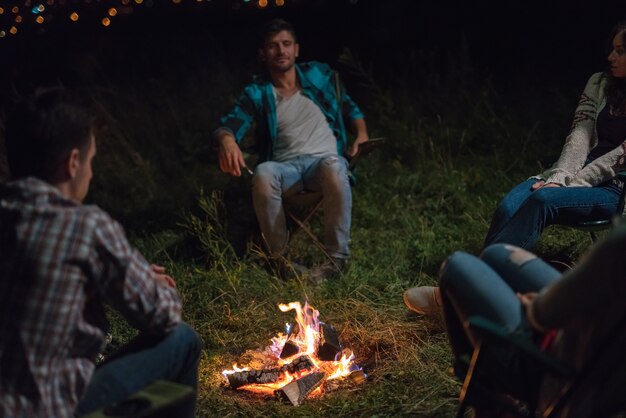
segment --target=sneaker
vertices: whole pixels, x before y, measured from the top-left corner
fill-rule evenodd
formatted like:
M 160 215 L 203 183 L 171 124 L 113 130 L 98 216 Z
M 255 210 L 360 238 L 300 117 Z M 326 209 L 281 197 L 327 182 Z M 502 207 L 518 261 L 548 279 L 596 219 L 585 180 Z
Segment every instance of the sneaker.
M 429 286 L 419 286 L 417 287 L 411 288 L 405 291 L 403 295 L 403 299 L 406 306 L 411 310 L 422 315 L 431 315 L 440 312 L 441 306 L 441 299 L 439 287 Z
M 348 258 L 333 258 L 328 260 L 324 263 L 311 269 L 307 276 L 308 280 L 316 284 L 339 277 L 346 269 L 348 264 Z

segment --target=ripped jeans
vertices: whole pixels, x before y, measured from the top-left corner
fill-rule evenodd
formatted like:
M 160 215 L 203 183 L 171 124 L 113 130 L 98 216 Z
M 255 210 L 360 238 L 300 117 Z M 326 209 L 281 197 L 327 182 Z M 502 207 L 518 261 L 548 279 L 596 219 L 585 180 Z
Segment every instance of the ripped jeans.
M 470 329 L 463 325 L 470 316 L 479 315 L 500 325 L 522 337 L 533 340 L 534 332 L 529 324 L 517 293 L 539 292 L 543 288 L 560 279 L 561 273 L 533 254 L 521 248 L 506 244 L 495 244 L 486 248 L 479 257 L 463 252 L 456 252 L 449 257 L 441 267 L 439 283 L 441 291 L 445 322 L 451 347 L 456 358 L 467 355 L 471 356 L 476 340 Z M 494 380 L 514 393 L 521 393 L 527 390 L 528 382 L 538 378 L 533 368 L 520 363 L 520 359 L 506 350 L 493 350 L 487 353 L 488 357 L 481 363 Z
M 348 259 L 352 203 L 351 187 L 349 181 L 347 160 L 340 156 L 314 157 L 307 154 L 282 162 L 268 161 L 260 164 L 256 167 L 252 181 L 252 193 L 254 209 L 263 235 L 272 255 L 281 254 L 286 250 L 288 237 L 285 214 L 283 207 L 283 199 L 301 192 L 304 190 L 321 192 L 323 196 L 324 226 L 324 244 L 329 255 L 336 258 Z

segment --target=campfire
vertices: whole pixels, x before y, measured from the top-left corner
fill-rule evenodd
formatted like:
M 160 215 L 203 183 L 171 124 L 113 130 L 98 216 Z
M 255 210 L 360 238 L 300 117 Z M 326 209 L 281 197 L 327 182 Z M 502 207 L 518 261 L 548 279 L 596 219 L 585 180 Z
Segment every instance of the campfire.
M 320 394 L 332 383 L 349 377 L 352 382 L 361 383 L 366 377 L 361 368 L 354 361 L 354 355 L 352 351 L 341 346 L 337 333 L 334 327 L 319 320 L 319 312 L 305 302 L 304 308 L 298 301 L 287 304 L 279 304 L 279 308 L 283 313 L 295 309 L 296 319 L 295 324 L 287 323 L 285 329 L 286 333 L 279 333 L 265 349 L 251 353 L 254 360 L 249 362 L 246 367 L 239 367 L 236 363 L 231 370 L 226 370 L 222 372 L 230 388 L 264 394 L 274 395 L 287 400 L 297 407 L 308 397 Z

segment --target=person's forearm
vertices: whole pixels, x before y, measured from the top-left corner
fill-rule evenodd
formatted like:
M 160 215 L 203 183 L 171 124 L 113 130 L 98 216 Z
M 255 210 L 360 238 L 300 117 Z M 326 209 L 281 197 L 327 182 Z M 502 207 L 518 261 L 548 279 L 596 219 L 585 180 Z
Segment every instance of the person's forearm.
M 367 128 L 365 121 L 363 118 L 358 118 L 360 119 L 355 119 L 352 121 L 352 125 L 356 138 L 366 138 L 368 137 Z

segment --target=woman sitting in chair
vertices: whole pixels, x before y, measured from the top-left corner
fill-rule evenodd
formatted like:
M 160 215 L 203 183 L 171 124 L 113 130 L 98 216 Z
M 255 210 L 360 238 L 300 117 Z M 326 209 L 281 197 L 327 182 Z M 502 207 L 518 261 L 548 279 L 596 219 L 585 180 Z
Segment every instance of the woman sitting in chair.
M 506 243 L 529 249 L 535 245 L 545 227 L 554 224 L 570 224 L 582 221 L 609 219 L 615 214 L 619 203 L 621 185 L 614 181 L 617 172 L 626 166 L 626 21 L 614 27 L 610 54 L 608 56 L 610 67 L 608 71 L 593 74 L 588 81 L 576 109 L 572 127 L 558 160 L 550 169 L 519 184 L 506 195 L 494 213 L 484 246 L 495 243 Z
M 615 179 L 616 173 L 626 167 L 626 21 L 615 26 L 612 35 L 611 53 L 607 56 L 610 66 L 608 71 L 593 74 L 587 83 L 576 110 L 572 127 L 558 160 L 550 169 L 519 184 L 505 196 L 494 213 L 484 246 L 496 243 L 506 243 L 529 249 L 533 247 L 547 226 L 555 224 L 573 224 L 583 221 L 610 219 L 617 212 L 622 185 Z M 404 300 L 409 309 L 421 314 L 430 314 L 438 311 L 440 300 L 439 290 L 431 286 L 422 286 L 406 290 Z
M 625 329 L 626 302 L 626 224 L 616 228 L 573 269 L 563 275 L 540 259 L 523 249 L 506 244 L 495 244 L 485 249 L 480 258 L 461 252 L 454 253 L 441 268 L 440 285 L 445 321 L 452 350 L 457 360 L 471 356 L 477 340 L 473 330 L 464 325 L 468 317 L 476 315 L 486 318 L 519 337 L 538 344 L 570 368 L 577 371 L 592 358 L 598 358 L 597 351 L 606 347 L 607 338 L 620 338 L 624 331 L 611 333 L 618 320 Z M 565 382 L 541 372 L 529 362 L 508 350 L 494 347 L 483 355 L 479 380 L 488 382 L 499 391 L 529 400 L 538 401 L 540 409 L 558 395 Z M 590 378 L 576 395 L 569 397 L 559 417 L 598 417 L 598 396 L 606 396 L 601 383 L 607 384 L 609 376 L 602 374 L 598 382 Z M 505 416 L 501 410 L 494 411 L 492 404 L 485 411 L 483 398 L 483 408 L 476 407 L 476 417 L 493 416 Z M 610 360 L 612 367 L 621 362 L 621 356 L 626 347 L 618 348 L 620 358 Z M 455 369 L 460 378 L 465 374 L 458 360 Z M 477 403 L 476 397 L 468 402 L 480 406 L 480 395 Z M 601 407 L 610 407 L 604 398 Z M 620 344 L 626 344 L 626 338 L 621 338 Z M 618 390 L 622 399 L 623 385 Z

